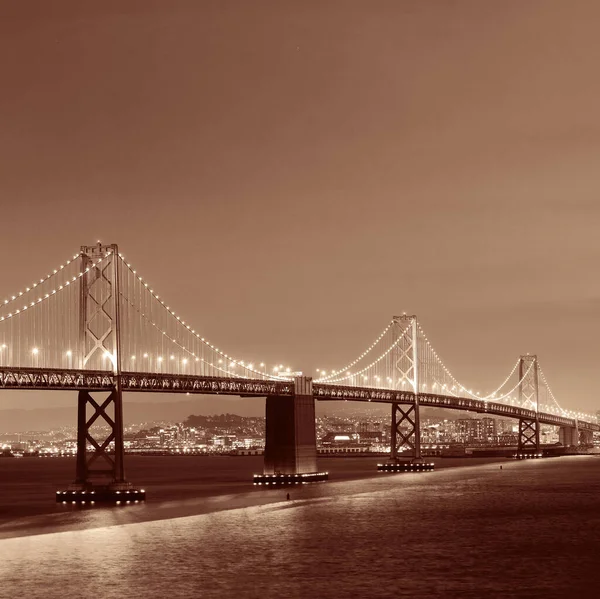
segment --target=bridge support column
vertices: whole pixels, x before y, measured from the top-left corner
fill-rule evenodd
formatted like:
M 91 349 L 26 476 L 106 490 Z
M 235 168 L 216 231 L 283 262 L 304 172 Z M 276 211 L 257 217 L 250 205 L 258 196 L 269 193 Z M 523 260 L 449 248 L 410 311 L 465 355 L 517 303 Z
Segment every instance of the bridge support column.
M 574 447 L 578 446 L 580 441 L 579 436 L 579 431 L 577 427 L 564 426 L 559 428 L 559 442 L 565 447 Z
M 69 486 L 67 490 L 57 492 L 56 497 L 57 502 L 68 503 L 92 503 L 106 501 L 122 503 L 145 500 L 145 490 L 136 489 L 125 479 L 122 406 L 122 391 L 116 386 L 108 396 L 102 399 L 94 398 L 91 391 L 81 390 L 78 394 L 77 458 L 75 482 Z M 108 428 L 108 434 L 104 433 L 99 439 L 94 429 L 99 423 Z
M 266 437 L 263 475 L 254 475 L 254 483 L 270 485 L 285 484 L 299 484 L 327 480 L 329 474 L 318 471 L 317 462 L 315 418 L 315 402 L 312 392 L 312 379 L 308 377 L 295 377 L 295 396 L 272 396 L 266 398 Z
M 542 457 L 539 435 L 539 422 L 536 418 L 535 420 L 519 419 L 518 451 L 514 458 L 521 459 L 526 459 Z
M 392 404 L 390 459 L 388 463 L 378 465 L 378 470 L 388 472 L 422 471 L 433 470 L 435 465 L 423 461 L 421 453 L 419 400 L 415 396 L 415 402 L 407 405 L 396 403 Z

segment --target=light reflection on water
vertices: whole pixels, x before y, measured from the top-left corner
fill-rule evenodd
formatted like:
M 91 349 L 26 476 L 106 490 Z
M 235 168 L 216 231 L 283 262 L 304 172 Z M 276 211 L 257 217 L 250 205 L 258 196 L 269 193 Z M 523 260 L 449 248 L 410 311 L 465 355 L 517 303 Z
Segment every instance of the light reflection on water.
M 96 528 L 0 540 L 0 593 L 10 597 L 200 597 L 207 598 L 310 597 L 319 598 L 358 597 L 571 597 L 584 588 L 591 597 L 600 578 L 596 568 L 600 536 L 600 458 L 575 457 L 506 464 L 501 472 L 497 464 L 417 474 L 381 475 L 376 478 L 316 485 L 294 491 L 292 500 L 155 521 L 136 522 L 135 510 L 105 510 L 85 513 Z

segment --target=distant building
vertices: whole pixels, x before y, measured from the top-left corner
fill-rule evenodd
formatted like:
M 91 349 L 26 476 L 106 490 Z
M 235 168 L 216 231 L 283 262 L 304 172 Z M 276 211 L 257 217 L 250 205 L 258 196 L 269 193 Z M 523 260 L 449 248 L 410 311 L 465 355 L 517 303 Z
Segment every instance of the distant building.
M 358 433 L 382 432 L 383 428 L 382 427 L 382 423 L 380 422 L 361 421 L 358 425 Z
M 456 425 L 457 441 L 464 443 L 492 443 L 497 442 L 497 434 L 496 419 L 485 417 L 480 419 L 470 418 L 456 420 Z

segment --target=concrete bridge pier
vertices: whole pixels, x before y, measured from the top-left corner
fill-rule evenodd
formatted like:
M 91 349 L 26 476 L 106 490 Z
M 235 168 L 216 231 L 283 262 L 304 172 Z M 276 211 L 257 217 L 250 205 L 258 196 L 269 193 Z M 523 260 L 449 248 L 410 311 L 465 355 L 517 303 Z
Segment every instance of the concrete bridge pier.
M 295 396 L 270 396 L 266 398 L 266 437 L 263 474 L 254 475 L 254 484 L 276 485 L 281 484 L 300 484 L 327 480 L 329 474 L 318 471 L 317 460 L 315 418 L 315 402 L 312 390 L 312 377 L 296 377 L 294 382 L 295 388 Z
M 571 427 L 565 426 L 559 428 L 559 442 L 565 447 L 577 447 L 580 443 L 580 435 L 578 427 Z

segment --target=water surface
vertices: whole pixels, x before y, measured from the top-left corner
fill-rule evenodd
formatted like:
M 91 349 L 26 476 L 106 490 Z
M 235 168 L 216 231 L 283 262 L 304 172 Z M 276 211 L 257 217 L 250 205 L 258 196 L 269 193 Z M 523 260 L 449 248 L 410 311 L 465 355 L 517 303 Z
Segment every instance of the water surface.
M 0 578 L 6 597 L 254 597 L 419 597 L 558 597 L 593 596 L 600 577 L 597 560 L 600 530 L 600 458 L 577 456 L 522 462 L 481 463 L 423 473 L 369 475 L 372 462 L 331 460 L 338 473 L 332 482 L 293 489 L 290 502 L 279 489 L 247 488 L 238 476 L 255 465 L 237 458 L 216 470 L 204 462 L 204 475 L 213 481 L 198 495 L 198 465 L 176 458 L 168 465 L 174 480 L 186 492 L 174 494 L 157 484 L 149 504 L 121 508 L 84 510 L 59 507 L 36 512 L 33 499 L 26 512 L 0 524 Z M 147 461 L 130 467 L 162 481 L 161 466 L 154 458 L 138 458 Z

